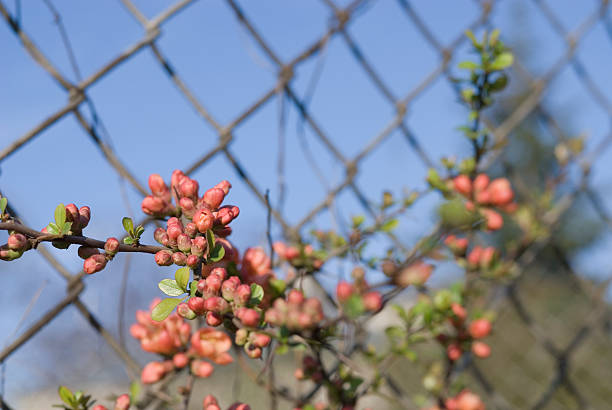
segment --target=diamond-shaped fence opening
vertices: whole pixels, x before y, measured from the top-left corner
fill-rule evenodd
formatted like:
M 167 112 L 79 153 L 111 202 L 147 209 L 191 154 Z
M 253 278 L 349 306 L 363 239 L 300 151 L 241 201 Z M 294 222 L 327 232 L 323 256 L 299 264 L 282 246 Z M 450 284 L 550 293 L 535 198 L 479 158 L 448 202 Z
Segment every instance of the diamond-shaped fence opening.
M 180 0 L 164 9 L 157 3 L 130 0 L 69 10 L 49 0 L 35 4 L 0 2 L 2 50 L 15 59 L 0 72 L 7 100 L 0 99 L 0 110 L 12 113 L 1 135 L 2 192 L 11 198 L 11 214 L 42 226 L 48 216 L 36 213 L 67 196 L 86 195 L 86 200 L 108 207 L 99 213 L 101 221 L 137 214 L 139 197 L 146 194 L 143 182 L 150 171 L 166 174 L 177 166 L 211 184 L 231 173 L 237 181 L 233 201 L 246 204 L 238 246 L 265 240 L 265 215 L 270 211 L 275 235 L 291 237 L 323 224 L 345 230 L 349 214 L 377 215 L 374 205 L 382 190 L 423 189 L 422 175 L 443 156 L 461 151 L 460 143 L 449 139 L 461 113 L 452 103 L 460 98 L 454 65 L 466 56 L 467 42 L 462 32 L 510 26 L 518 56 L 511 78 L 522 85 L 520 97 L 506 95 L 512 109 L 503 116 L 490 115 L 483 119 L 500 147 L 531 121 L 557 143 L 587 131 L 586 163 L 601 181 L 611 140 L 612 91 L 600 61 L 612 45 L 612 25 L 606 0 L 588 2 L 580 6 L 543 0 L 523 1 L 513 5 L 495 1 L 458 3 L 360 0 L 272 6 L 231 0 L 213 3 Z M 552 235 L 535 240 L 520 254 L 516 265 L 530 277 L 500 286 L 488 307 L 495 308 L 506 327 L 492 338 L 497 347 L 489 368 L 470 362 L 457 375 L 474 381 L 492 408 L 605 408 L 612 396 L 604 380 L 609 379 L 610 321 L 606 295 L 609 272 L 598 272 L 594 280 L 587 280 Z M 151 295 L 135 285 L 152 276 L 140 271 L 149 266 L 128 258 L 111 272 L 124 281 L 108 284 L 97 278 L 85 280 L 70 257 L 59 257 L 42 245 L 40 255 L 59 273 L 67 288 L 64 295 L 36 310 L 37 286 L 25 285 L 22 300 L 9 299 L 15 318 L 1 325 L 8 337 L 0 357 L 5 366 L 0 393 L 6 407 L 26 392 L 11 381 L 11 369 L 29 361 L 22 355 L 31 338 L 53 345 L 68 328 L 88 323 L 99 336 L 98 340 L 124 364 L 129 377 L 141 370 L 131 341 L 125 341 L 126 306 L 106 296 L 127 289 L 120 299 L 143 303 Z M 550 225 L 555 227 L 577 198 L 590 200 L 599 230 L 610 228 L 610 196 L 599 192 L 585 171 L 572 192 L 563 192 Z M 387 394 L 396 398 L 387 408 L 410 408 L 424 369 L 415 368 L 410 378 L 393 366 L 381 370 Z M 386 239 L 399 249 L 409 249 L 430 213 L 418 207 L 409 229 Z M 264 394 L 240 387 L 237 368 L 231 371 L 233 395 Z M 18 377 L 34 377 L 41 386 L 48 373 L 22 370 Z M 508 166 L 500 153 L 487 158 L 490 168 Z M 163 403 L 165 392 L 149 390 L 148 403 Z M 529 192 L 530 182 L 521 175 L 513 175 L 514 182 Z M 517 29 L 528 17 L 534 20 L 535 31 Z M 92 221 L 92 230 L 108 235 L 108 226 Z M 548 265 L 537 265 L 540 252 L 546 252 Z M 37 191 L 31 199 L 25 185 Z M 338 280 L 334 272 L 323 283 Z M 58 361 L 80 359 L 58 356 Z

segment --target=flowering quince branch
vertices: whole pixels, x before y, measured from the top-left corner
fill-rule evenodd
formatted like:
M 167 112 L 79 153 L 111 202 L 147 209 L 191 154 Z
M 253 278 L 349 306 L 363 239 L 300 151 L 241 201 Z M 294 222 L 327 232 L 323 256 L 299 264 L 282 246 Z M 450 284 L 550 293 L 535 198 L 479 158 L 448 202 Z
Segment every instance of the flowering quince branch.
M 347 237 L 332 231 L 314 230 L 309 241 L 301 237 L 290 243 L 272 240 L 268 226 L 267 237 L 275 261 L 260 247 L 247 248 L 242 255 L 229 239 L 232 223 L 240 214 L 239 207 L 223 204 L 232 186 L 225 180 L 199 195 L 199 184 L 179 170 L 173 172 L 168 186 L 160 175 L 152 174 L 148 180 L 151 193 L 142 200 L 142 212 L 166 223 L 152 234 L 159 246 L 140 244 L 144 228 L 126 217 L 121 221 L 127 235 L 121 244 L 115 237 L 102 241 L 82 236 L 90 218 L 90 208 L 58 205 L 53 222 L 39 232 L 18 223 L 6 213 L 7 198 L 0 198 L 0 229 L 9 231 L 8 243 L 0 247 L 0 260 L 14 260 L 44 240 L 63 250 L 76 243 L 86 273 L 100 272 L 118 252 L 152 253 L 158 266 L 178 266 L 173 277 L 161 280 L 157 286 L 168 298 L 154 300 L 147 310 L 138 310 L 130 332 L 143 350 L 158 356 L 143 367 L 140 382 L 146 385 L 160 383 L 174 375 L 187 374 L 187 385 L 179 388 L 182 406 L 188 407 L 195 380 L 213 376 L 216 367 L 238 361 L 252 377 L 269 391 L 274 404 L 278 396 L 293 403 L 296 410 L 354 409 L 363 396 L 381 394 L 380 388 L 388 379 L 388 369 L 399 356 L 416 362 L 420 344 L 438 346 L 439 359 L 426 361 L 427 370 L 422 383 L 427 394 L 421 402 L 404 405 L 432 410 L 484 410 L 484 401 L 457 377 L 462 363 L 475 359 L 484 360 L 495 351 L 486 338 L 493 332 L 494 314 L 477 308 L 474 300 L 480 286 L 503 281 L 517 274 L 516 260 L 524 246 L 512 252 L 490 246 L 490 233 L 502 229 L 507 222 L 517 225 L 525 235 L 524 245 L 537 236 L 532 229 L 534 215 L 517 201 L 509 179 L 489 177 L 481 162 L 495 147 L 490 144 L 489 131 L 481 126 L 481 112 L 493 104 L 493 96 L 509 82 L 504 71 L 514 60 L 496 30 L 478 41 L 472 33 L 467 33 L 480 60 L 461 62 L 459 67 L 469 71 L 468 79 L 456 80 L 464 86 L 461 96 L 469 110 L 468 125 L 459 128 L 474 149 L 471 156 L 460 161 L 444 158 L 445 176 L 431 168 L 426 179 L 430 190 L 443 196 L 437 227 L 409 250 L 390 248 L 383 256 L 369 252 L 370 239 L 393 232 L 403 215 L 422 194 L 412 191 L 400 200 L 384 191 L 377 215 L 369 226 L 364 216 L 354 216 Z M 419 294 L 411 308 L 392 305 L 400 323 L 384 330 L 389 345 L 380 352 L 365 343 L 366 325 L 406 288 L 414 288 Z M 300 353 L 302 362 L 293 375 L 300 382 L 312 381 L 313 387 L 300 396 L 271 379 L 266 383 L 260 376 L 273 373 L 273 356 L 293 352 Z M 465 282 L 436 290 L 426 287 L 438 260 L 450 260 L 465 270 Z M 328 294 L 318 280 L 332 258 L 353 264 L 350 279 L 338 281 L 334 294 Z M 61 387 L 59 393 L 65 409 L 107 409 L 103 405 L 94 405 L 90 396 Z M 242 403 L 222 404 L 210 394 L 202 402 L 203 410 L 248 410 L 250 405 Z M 138 389 L 118 397 L 113 408 L 123 410 L 138 405 Z M 327 300 L 303 293 L 301 284 L 306 277 L 320 287 Z M 251 369 L 246 359 L 267 359 L 259 375 Z M 368 280 L 369 271 L 381 271 L 387 279 L 376 284 Z M 313 403 L 313 397 L 323 388 L 328 403 Z M 330 353 L 339 360 L 333 364 L 324 356 Z

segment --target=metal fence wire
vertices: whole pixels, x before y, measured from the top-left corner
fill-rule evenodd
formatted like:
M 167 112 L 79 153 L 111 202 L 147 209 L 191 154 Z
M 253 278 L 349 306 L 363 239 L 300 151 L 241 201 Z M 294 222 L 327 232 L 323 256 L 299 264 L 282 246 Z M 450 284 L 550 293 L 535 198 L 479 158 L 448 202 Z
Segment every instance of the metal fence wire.
M 257 116 L 263 106 L 275 100 L 293 106 L 312 134 L 344 171 L 344 180 L 328 189 L 327 195 L 296 223 L 288 222 L 279 206 L 271 205 L 271 216 L 287 238 L 295 237 L 319 215 L 329 210 L 340 195 L 353 195 L 367 214 L 376 218 L 377 212 L 355 180 L 370 154 L 393 135 L 401 135 L 425 168 L 436 167 L 435 162 L 412 130 L 406 117 L 413 101 L 427 93 L 434 81 L 447 81 L 459 95 L 459 91 L 451 76 L 450 68 L 460 47 L 465 45 L 466 37 L 462 34 L 447 44 L 440 41 L 433 28 L 419 14 L 419 1 L 396 0 L 405 23 L 420 32 L 421 38 L 439 58 L 439 64 L 406 94 L 400 96 L 378 71 L 349 29 L 354 22 L 368 14 L 372 0 L 355 0 L 343 7 L 330 0 L 322 0 L 330 15 L 327 30 L 316 40 L 289 60 L 282 60 L 237 0 L 225 0 L 237 20 L 236 30 L 243 30 L 258 47 L 277 73 L 276 83 L 227 123 L 216 118 L 181 76 L 181 67 L 175 66 L 162 49 L 158 41 L 166 23 L 188 9 L 195 0 L 178 1 L 154 17 L 148 17 L 130 0 L 120 0 L 124 7 L 142 27 L 142 37 L 90 75 L 81 77 L 61 16 L 50 0 L 44 0 L 54 16 L 75 72 L 77 83 L 64 76 L 28 35 L 28 27 L 20 22 L 19 1 L 13 13 L 5 0 L 0 2 L 0 12 L 5 22 L 28 54 L 66 93 L 66 104 L 40 121 L 27 132 L 0 148 L 0 163 L 30 144 L 65 117 L 74 116 L 84 132 L 114 170 L 142 195 L 147 195 L 146 189 L 106 141 L 103 123 L 89 94 L 90 88 L 106 79 L 111 72 L 129 64 L 138 53 L 149 51 L 178 92 L 218 136 L 216 146 L 186 168 L 185 173 L 191 174 L 218 157 L 225 158 L 264 209 L 269 209 L 266 195 L 235 153 L 235 129 L 248 119 Z M 503 352 L 495 362 L 496 372 L 470 362 L 460 370 L 472 376 L 491 408 L 607 408 L 612 400 L 608 372 L 596 370 L 598 362 L 580 349 L 610 349 L 610 308 L 605 299 L 608 281 L 596 284 L 577 273 L 568 256 L 559 251 L 555 257 L 573 279 L 558 295 L 581 299 L 582 308 L 574 319 L 581 324 L 571 331 L 571 337 L 558 338 L 552 328 L 569 328 L 561 316 L 553 318 L 527 305 L 523 295 L 534 287 L 556 286 L 545 277 L 525 285 L 522 279 L 500 286 L 491 301 L 491 307 L 498 310 L 500 318 L 521 329 L 529 340 L 515 341 L 508 335 L 496 336 Z M 395 116 L 352 157 L 347 157 L 309 109 L 308 101 L 295 90 L 294 81 L 296 69 L 324 53 L 332 40 L 343 44 L 382 97 L 395 112 Z M 572 32 L 566 29 L 551 1 L 533 0 L 533 4 L 565 46 L 565 51 L 539 76 L 532 75 L 521 60 L 515 61 L 512 75 L 520 76 L 528 86 L 528 93 L 510 114 L 501 119 L 490 116 L 484 118 L 497 146 L 502 146 L 521 126 L 528 117 L 535 118 L 561 141 L 565 136 L 553 112 L 542 102 L 553 81 L 564 69 L 572 70 L 593 102 L 612 120 L 612 105 L 578 54 L 585 35 L 596 27 L 603 28 L 612 43 L 612 29 L 607 0 L 596 1 L 597 7 Z M 0 363 L 9 358 L 69 306 L 73 305 L 119 357 L 131 375 L 138 375 L 142 368 L 94 314 L 82 297 L 87 281 L 83 272 L 71 273 L 42 245 L 38 251 L 63 277 L 68 284 L 65 297 L 11 341 L 0 353 Z M 550 244 L 557 222 L 579 197 L 588 198 L 606 230 L 612 225 L 612 219 L 596 189 L 592 189 L 589 170 L 607 149 L 612 138 L 611 133 L 585 155 L 585 172 L 575 189 L 561 197 L 544 222 L 551 227 L 550 233 L 530 243 L 517 262 L 518 269 L 529 271 L 541 250 Z M 476 30 L 493 27 L 491 20 L 497 5 L 495 1 L 474 1 L 480 12 L 465 29 Z M 531 355 L 545 356 L 548 364 L 537 370 L 547 373 L 533 380 L 523 365 L 528 366 Z M 405 391 L 391 370 L 383 375 L 397 396 L 406 397 L 411 393 Z M 161 387 L 148 390 L 144 406 L 163 402 L 165 394 Z M 504 376 L 506 370 L 525 376 L 512 387 Z M 524 358 L 511 357 L 511 343 L 521 343 Z M 390 234 L 390 240 L 400 249 L 409 249 L 411 245 Z M 19 205 L 11 200 L 9 212 L 19 218 Z M 484 166 L 489 168 L 498 157 L 493 153 Z M 590 371 L 599 373 L 588 383 Z

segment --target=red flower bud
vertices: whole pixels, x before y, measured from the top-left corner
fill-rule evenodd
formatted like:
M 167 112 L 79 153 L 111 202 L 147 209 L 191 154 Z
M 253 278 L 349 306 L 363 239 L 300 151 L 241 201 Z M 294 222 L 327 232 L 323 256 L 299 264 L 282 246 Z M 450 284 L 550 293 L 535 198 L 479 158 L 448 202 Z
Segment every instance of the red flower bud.
M 166 207 L 167 203 L 162 198 L 150 196 L 146 196 L 143 200 L 141 204 L 141 208 L 143 212 L 149 215 L 153 215 L 160 214 Z
M 107 254 L 112 255 L 116 254 L 120 244 L 118 240 L 116 238 L 112 237 L 107 239 L 105 245 L 104 244 L 104 249 Z
M 244 349 L 248 357 L 255 359 L 260 358 L 262 354 L 262 350 L 261 348 L 250 343 L 247 343 L 244 347 Z
M 193 239 L 191 249 L 191 253 L 200 257 L 204 255 L 204 253 L 207 248 L 207 243 L 205 238 L 201 236 L 198 236 Z
M 178 249 L 183 252 L 190 252 L 191 250 L 192 242 L 191 238 L 187 235 L 183 233 L 181 233 L 176 238 Z
M 193 269 L 197 268 L 198 264 L 199 264 L 201 259 L 197 256 L 192 254 L 187 257 L 186 264 L 189 267 Z
M 211 188 L 205 192 L 202 198 L 202 202 L 211 210 L 216 210 L 220 206 L 223 201 L 226 194 L 222 189 L 218 188 Z
M 490 193 L 490 202 L 495 205 L 499 206 L 503 206 L 509 204 L 513 200 L 514 196 L 510 183 L 507 178 L 497 178 L 490 183 L 488 190 Z
M 227 180 L 223 180 L 214 187 L 214 188 L 218 188 L 222 190 L 226 196 L 229 192 L 229 191 L 232 186 Z
M 235 206 L 231 206 L 227 206 L 221 207 L 218 211 L 213 213 L 215 217 L 215 223 L 222 225 L 227 225 L 236 218 L 239 214 L 239 208 Z
M 191 371 L 194 375 L 198 377 L 205 378 L 209 377 L 212 373 L 214 369 L 212 365 L 206 361 L 200 360 L 194 360 L 191 364 Z
M 490 321 L 486 319 L 477 319 L 471 323 L 469 328 L 469 332 L 472 337 L 476 339 L 484 338 L 490 333 L 492 326 Z
M 467 313 L 464 307 L 457 303 L 452 303 L 451 305 L 451 309 L 455 316 L 459 319 L 463 321 L 467 317 Z
M 433 269 L 433 265 L 427 264 L 422 261 L 417 261 L 402 269 L 396 276 L 395 281 L 399 287 L 406 287 L 410 285 L 417 286 L 423 286 L 432 274 Z
M 205 233 L 207 230 L 212 228 L 214 223 L 214 219 L 213 215 L 211 211 L 205 208 L 201 208 L 193 215 L 193 221 L 197 228 L 200 233 Z
M 248 308 L 245 308 L 245 309 L 241 311 L 241 316 L 240 314 L 239 318 L 245 326 L 251 327 L 255 327 L 259 324 L 260 320 L 260 314 L 256 310 Z
M 96 254 L 89 257 L 84 261 L 83 268 L 84 272 L 88 274 L 92 274 L 101 271 L 106 265 L 107 261 L 104 255 L 100 254 Z
M 246 305 L 246 304 L 249 300 L 251 296 L 251 293 L 250 286 L 245 284 L 242 284 L 238 286 L 234 295 L 234 299 L 237 305 L 241 306 Z
M 155 255 L 155 262 L 160 266 L 170 266 L 172 263 L 172 257 L 173 253 L 171 251 L 165 250 L 160 250 L 162 251 L 158 251 Z
M 486 189 L 488 185 L 490 180 L 488 176 L 485 174 L 478 174 L 474 180 L 473 184 L 473 188 L 476 192 L 480 192 L 485 190 Z
M 459 175 L 453 179 L 453 185 L 455 190 L 461 194 L 467 197 L 471 196 L 472 190 L 472 182 L 470 178 L 466 175 Z
M 167 230 L 168 235 L 171 240 L 177 240 L 179 235 L 183 234 L 183 228 L 182 224 L 178 223 L 180 224 L 174 224 L 168 225 Z
M 211 276 L 217 276 L 222 282 L 227 276 L 227 271 L 225 268 L 219 267 L 215 267 L 210 273 Z
M 84 206 L 80 208 L 79 209 L 79 222 L 80 228 L 81 230 L 87 226 L 90 220 L 91 212 L 90 214 L 90 209 L 88 206 Z
M 181 208 L 182 212 L 185 216 L 189 218 L 193 217 L 194 214 L 196 210 L 196 206 L 194 201 L 190 198 L 184 197 L 179 200 L 179 207 Z
M 350 298 L 353 293 L 353 289 L 352 285 L 347 282 L 343 281 L 342 281 L 337 284 L 336 293 L 338 301 L 342 303 L 346 301 Z
M 474 355 L 480 358 L 485 358 L 489 357 L 491 353 L 491 349 L 490 346 L 483 342 L 477 341 L 475 341 L 472 345 L 472 351 Z
M 72 222 L 72 226 L 71 229 L 76 230 L 80 230 L 80 216 L 79 211 L 77 207 L 74 203 L 72 203 L 65 206 L 66 216 L 66 221 L 68 222 Z
M 176 252 L 172 254 L 172 259 L 173 263 L 179 266 L 185 266 L 187 262 L 187 257 L 184 253 L 180 252 Z
M 382 307 L 382 295 L 377 291 L 371 291 L 364 294 L 363 299 L 363 303 L 366 310 L 373 312 L 378 312 Z
M 205 408 L 210 405 L 216 405 L 218 404 L 217 400 L 213 395 L 209 394 L 204 398 L 203 403 L 204 410 L 209 410 Z
M 191 222 L 186 225 L 185 226 L 184 230 L 187 235 L 191 238 L 195 238 L 196 235 L 198 231 L 196 225 L 192 222 Z
M 197 316 L 195 312 L 191 309 L 187 303 L 181 302 L 177 307 L 177 313 L 179 316 L 184 318 L 190 320 L 194 319 Z
M 503 220 L 502 216 L 498 213 L 492 210 L 488 209 L 484 209 L 482 212 L 486 220 L 487 225 L 487 229 L 494 231 L 500 229 L 503 225 Z
M 149 362 L 143 369 L 141 375 L 141 379 L 142 383 L 147 384 L 151 384 L 156 382 L 160 380 L 164 376 L 166 372 L 166 368 L 162 363 L 158 362 Z
M 188 306 L 192 311 L 196 313 L 196 315 L 203 315 L 206 310 L 205 305 L 205 301 L 203 298 L 199 297 L 191 297 L 188 301 Z
M 302 304 L 305 298 L 302 292 L 298 290 L 294 289 L 289 292 L 287 299 L 288 303 L 294 305 L 298 305 Z
M 162 245 L 167 246 L 169 238 L 165 229 L 158 227 L 154 232 L 153 236 L 155 241 Z
M 194 180 L 189 178 L 185 178 L 180 184 L 179 189 L 179 193 L 181 197 L 193 198 L 197 198 L 198 194 L 199 186 L 198 182 Z
M 218 296 L 214 296 L 206 299 L 204 305 L 206 310 L 221 314 L 225 314 L 230 310 L 230 306 L 228 302 L 224 299 Z
M 483 248 L 479 246 L 475 246 L 468 255 L 467 258 L 468 263 L 470 267 L 470 268 L 474 269 L 475 268 L 479 265 L 482 252 Z
M 115 404 L 115 409 L 113 410 L 128 410 L 130 406 L 130 396 L 127 394 L 122 394 L 116 399 Z
M 209 326 L 213 327 L 217 327 L 223 323 L 223 319 L 221 315 L 215 312 L 207 312 L 206 317 L 206 322 Z
M 162 198 L 166 202 L 170 202 L 170 192 L 162 177 L 157 174 L 152 174 L 149 176 L 148 183 L 149 187 L 153 195 L 154 196 Z
M 221 291 L 223 298 L 229 301 L 233 301 L 235 292 L 237 288 L 240 284 L 240 280 L 237 276 L 233 276 L 222 282 Z
M 174 355 L 172 359 L 173 363 L 176 368 L 182 368 L 186 366 L 188 364 L 189 360 L 186 354 L 184 353 L 178 353 Z
M 8 248 L 12 250 L 21 251 L 25 250 L 28 246 L 28 242 L 26 236 L 20 233 L 15 233 L 10 235 L 9 236 L 7 242 Z
M 261 333 L 255 333 L 254 336 L 253 344 L 257 346 L 262 348 L 266 347 L 270 344 L 271 340 L 271 337 L 265 334 Z
M 460 346 L 454 343 L 450 344 L 447 348 L 447 355 L 450 360 L 455 361 L 459 359 L 462 355 L 462 351 Z

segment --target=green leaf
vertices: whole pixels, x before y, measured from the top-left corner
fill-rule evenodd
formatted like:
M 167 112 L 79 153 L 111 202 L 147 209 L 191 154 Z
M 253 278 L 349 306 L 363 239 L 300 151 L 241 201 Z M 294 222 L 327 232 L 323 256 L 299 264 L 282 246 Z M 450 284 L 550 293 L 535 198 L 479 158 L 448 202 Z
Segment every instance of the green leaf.
M 59 227 L 54 223 L 48 223 L 50 224 L 46 227 L 47 229 L 47 233 L 55 235 L 59 235 L 60 233 Z
M 129 392 L 130 398 L 131 403 L 135 403 L 138 401 L 139 393 L 140 395 L 141 386 L 138 380 L 134 380 L 130 385 Z
M 63 226 L 62 234 L 68 234 L 70 231 L 72 224 L 72 222 L 65 222 Z
M 175 272 L 175 281 L 178 286 L 184 291 L 186 292 L 187 290 L 187 286 L 189 282 L 190 274 L 190 270 L 188 267 L 184 267 L 179 269 Z
M 225 248 L 219 243 L 220 244 L 215 244 L 211 251 L 210 251 L 208 260 L 213 262 L 217 262 L 221 260 L 222 260 L 225 255 Z
M 458 64 L 458 68 L 462 69 L 466 69 L 473 70 L 478 69 L 480 66 L 476 63 L 472 61 L 463 61 Z
M 380 230 L 383 232 L 389 232 L 396 228 L 399 224 L 399 221 L 396 219 L 391 219 L 387 221 L 382 225 L 381 224 Z
M 213 231 L 209 229 L 206 233 L 206 236 L 208 247 L 209 252 L 214 248 L 215 244 L 215 237 Z
M 164 279 L 158 283 L 158 286 L 162 292 L 169 296 L 179 296 L 185 293 L 185 290 L 180 287 L 175 280 L 171 279 Z
M 249 300 L 248 305 L 253 306 L 257 306 L 262 300 L 264 296 L 264 291 L 262 287 L 259 285 L 255 283 L 251 284 L 251 296 Z
M 269 283 L 272 289 L 276 294 L 281 295 L 283 294 L 286 288 L 286 284 L 284 280 L 275 278 L 272 278 Z
M 68 405 L 72 405 L 74 399 L 74 395 L 73 394 L 68 388 L 64 386 L 60 386 L 58 390 L 59 395 L 62 401 Z
M 343 310 L 349 318 L 354 319 L 364 313 L 365 309 L 362 298 L 358 295 L 353 295 L 343 303 Z
M 0 199 L 0 215 L 4 213 L 6 209 L 8 201 L 7 198 L 3 197 L 1 198 Z
M 122 224 L 126 232 L 130 234 L 133 234 L 134 226 L 133 228 L 133 223 L 132 219 L 128 217 L 124 217 L 122 220 Z
M 141 225 L 140 225 L 136 227 L 135 232 L 135 236 L 139 238 L 141 237 L 141 236 L 144 232 L 144 227 Z
M 179 299 L 165 298 L 158 304 L 154 307 L 152 311 L 151 316 L 154 321 L 162 321 L 168 317 L 176 307 L 180 303 L 185 299 Z
M 495 46 L 499 38 L 500 32 L 500 30 L 499 29 L 495 29 L 491 34 L 489 38 L 489 45 L 491 46 Z
M 131 245 L 135 243 L 134 239 L 130 237 L 127 237 L 123 239 L 124 244 Z
M 352 216 L 352 222 L 353 228 L 357 228 L 361 226 L 365 220 L 365 216 L 362 215 Z
M 476 38 L 471 30 L 466 30 L 465 35 L 471 40 L 474 47 L 479 48 L 480 48 L 480 45 Z
M 492 70 L 502 70 L 512 65 L 514 59 L 513 55 L 509 52 L 505 52 L 501 54 L 491 63 L 490 68 Z
M 508 82 L 508 79 L 506 75 L 501 75 L 501 76 L 497 78 L 494 82 L 490 84 L 489 89 L 490 91 L 495 92 L 503 90 L 506 86 Z
M 54 216 L 55 220 L 55 224 L 59 227 L 63 227 L 65 222 L 66 222 L 66 212 L 64 204 L 60 204 L 56 207 Z
M 275 353 L 279 355 L 283 355 L 289 352 L 289 346 L 286 344 L 279 344 L 276 348 Z
M 193 297 L 196 295 L 197 289 L 197 284 L 198 282 L 194 280 L 190 284 L 190 296 Z

